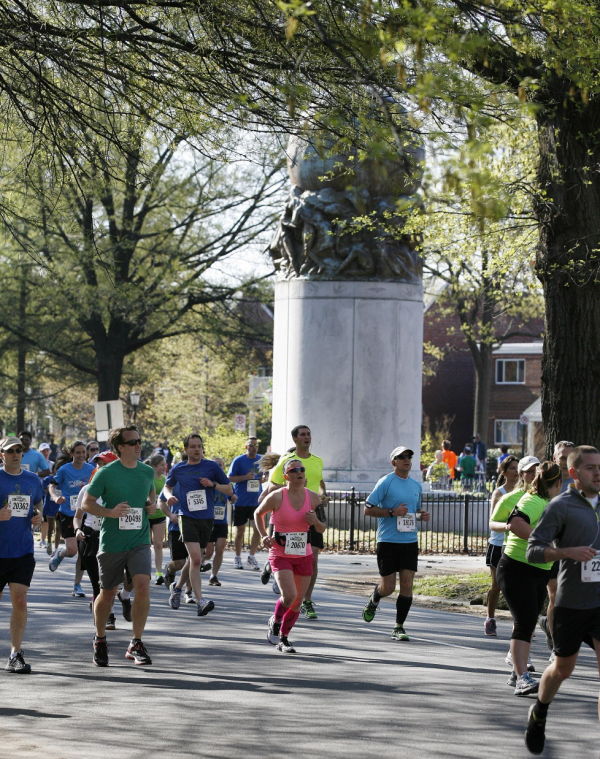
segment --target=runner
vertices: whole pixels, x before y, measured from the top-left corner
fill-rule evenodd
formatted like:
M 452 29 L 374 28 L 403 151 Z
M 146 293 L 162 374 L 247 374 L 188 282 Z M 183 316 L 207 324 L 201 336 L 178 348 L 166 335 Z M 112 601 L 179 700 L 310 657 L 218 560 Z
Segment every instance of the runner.
M 487 617 L 484 623 L 484 635 L 493 637 L 497 637 L 497 629 L 495 613 L 500 591 L 496 579 L 496 569 L 501 556 L 506 532 L 491 529 L 486 558 L 486 564 L 489 568 L 492 580 L 492 584 L 487 596 Z M 500 498 L 515 489 L 519 480 L 518 460 L 515 456 L 507 455 L 498 466 L 499 475 L 496 488 L 492 494 L 490 505 L 490 511 L 492 514 Z
M 180 529 L 189 558 L 189 578 L 197 604 L 197 616 L 204 616 L 214 609 L 214 601 L 202 598 L 200 569 L 204 551 L 212 532 L 214 513 L 214 494 L 215 490 L 229 496 L 234 492 L 225 473 L 215 462 L 204 457 L 204 448 L 201 436 L 197 434 L 191 434 L 184 439 L 184 447 L 187 460 L 175 465 L 170 471 L 163 489 L 169 508 L 178 502 L 180 510 Z M 171 596 L 181 595 L 184 579 L 183 574 L 171 589 Z M 180 486 L 180 495 L 176 496 L 173 492 L 174 485 Z
M 316 509 L 320 502 L 320 497 L 306 488 L 305 464 L 300 458 L 291 458 L 284 463 L 283 475 L 287 485 L 269 494 L 255 512 L 255 523 L 264 546 L 269 549 L 269 560 L 281 591 L 281 596 L 276 603 L 274 613 L 268 624 L 267 640 L 283 653 L 296 653 L 295 649 L 288 639 L 289 634 L 299 615 L 300 606 L 308 587 L 313 570 L 312 547 L 308 539 L 308 531 L 311 526 L 321 534 L 327 526 L 317 518 Z M 273 537 L 269 537 L 264 522 L 264 516 L 272 512 L 271 521 L 275 529 Z
M 390 636 L 395 640 L 410 641 L 403 626 L 412 603 L 414 577 L 418 563 L 418 542 L 416 520 L 429 521 L 429 513 L 420 509 L 422 488 L 420 484 L 409 477 L 412 464 L 413 451 L 405 446 L 398 446 L 389 454 L 393 471 L 380 479 L 367 499 L 364 511 L 366 516 L 377 518 L 377 562 L 381 580 L 375 587 L 363 611 L 363 621 L 372 622 L 382 598 L 390 595 L 396 588 L 396 574 L 398 574 L 400 587 L 396 603 L 396 624 Z
M 133 636 L 124 657 L 139 665 L 150 665 L 152 661 L 142 641 L 142 637 L 150 605 L 149 587 L 151 572 L 151 558 L 148 514 L 155 511 L 154 471 L 140 461 L 141 440 L 136 425 L 130 425 L 111 431 L 110 445 L 120 459 L 103 467 L 94 475 L 84 499 L 84 510 L 97 517 L 102 517 L 98 558 L 101 591 L 94 604 L 96 632 L 93 644 L 93 662 L 100 667 L 108 666 L 108 648 L 105 634 L 107 621 L 126 567 L 131 576 L 135 594 L 132 611 Z M 97 500 L 102 498 L 103 506 Z
M 49 486 L 49 491 L 52 498 L 59 506 L 58 518 L 62 536 L 65 541 L 65 546 L 57 549 L 53 554 L 49 563 L 49 570 L 54 573 L 65 557 L 72 557 L 78 554 L 77 544 L 73 522 L 78 495 L 82 487 L 87 484 L 94 468 L 90 463 L 86 462 L 86 451 L 85 444 L 77 440 L 68 451 L 73 460 L 60 467 L 53 476 L 53 481 Z M 77 597 L 85 597 L 85 593 L 81 585 L 83 572 L 78 560 L 72 596 Z
M 166 535 L 166 516 L 160 507 L 149 517 L 152 545 L 154 550 L 155 576 L 154 585 L 160 585 L 164 584 L 163 568 L 163 545 Z M 167 467 L 166 460 L 161 454 L 156 454 L 145 460 L 145 464 L 151 466 L 154 471 L 154 487 L 157 494 L 161 493 L 166 480 L 166 471 Z
M 22 645 L 27 619 L 27 594 L 35 567 L 32 527 L 42 523 L 41 511 L 43 499 L 42 485 L 38 476 L 21 468 L 23 448 L 20 438 L 8 437 L 0 442 L 3 466 L 0 470 L 0 593 L 9 585 L 12 610 L 10 622 L 11 651 L 5 669 L 11 673 L 26 674 L 31 672 L 31 666 L 25 662 Z
M 218 578 L 218 573 L 222 564 L 223 556 L 227 541 L 228 527 L 228 519 L 227 511 L 228 499 L 226 495 L 218 491 L 214 492 L 214 517 L 212 533 L 206 548 L 205 558 L 207 562 L 212 558 L 212 571 L 208 583 L 211 586 L 222 586 Z M 215 462 L 223 469 L 225 463 L 223 459 L 219 458 L 215 458 Z M 235 499 L 235 495 L 231 497 Z
M 41 529 L 42 539 L 39 546 L 44 548 L 49 556 L 59 548 L 61 536 L 60 527 L 57 516 L 59 509 L 59 505 L 53 500 L 49 490 L 53 475 L 68 459 L 59 459 L 53 466 L 53 474 L 46 476 L 42 481 L 44 492 L 43 521 Z
M 573 482 L 569 489 L 553 499 L 530 536 L 527 551 L 527 560 L 531 562 L 547 562 L 560 561 L 553 630 L 555 658 L 543 673 L 536 702 L 529 711 L 525 740 L 528 750 L 534 754 L 541 754 L 544 748 L 546 719 L 549 706 L 564 680 L 570 677 L 575 667 L 581 643 L 585 641 L 594 648 L 599 669 L 600 665 L 600 564 L 598 560 L 600 548 L 600 524 L 598 520 L 598 494 L 600 490 L 600 452 L 593 446 L 578 446 L 568 455 L 568 473 Z
M 256 437 L 249 437 L 245 443 L 246 453 L 234 458 L 231 464 L 228 476 L 233 485 L 234 493 L 236 497 L 234 508 L 234 519 L 235 533 L 234 546 L 235 550 L 234 569 L 243 569 L 244 567 L 241 557 L 244 539 L 244 535 L 247 522 L 252 526 L 252 533 L 246 565 L 248 569 L 259 571 L 260 567 L 255 557 L 259 545 L 260 537 L 256 529 L 253 516 L 262 490 L 262 477 L 259 471 L 259 464 L 261 457 L 258 453 L 258 442 Z
M 542 515 L 550 499 L 560 492 L 561 482 L 560 468 L 552 462 L 546 461 L 539 466 L 529 490 L 519 501 L 508 521 L 510 532 L 497 568 L 497 582 L 507 602 L 514 621 L 510 645 L 512 664 L 517 677 L 514 693 L 517 697 L 536 692 L 539 684 L 528 671 L 528 659 L 531 639 L 546 595 L 546 587 L 552 562 L 529 563 L 526 557 L 527 539 Z
M 37 474 L 41 478 L 48 476 L 50 473 L 50 466 L 48 461 L 42 453 L 35 449 L 31 448 L 32 436 L 29 431 L 24 430 L 18 433 L 19 438 L 23 448 L 22 468 Z

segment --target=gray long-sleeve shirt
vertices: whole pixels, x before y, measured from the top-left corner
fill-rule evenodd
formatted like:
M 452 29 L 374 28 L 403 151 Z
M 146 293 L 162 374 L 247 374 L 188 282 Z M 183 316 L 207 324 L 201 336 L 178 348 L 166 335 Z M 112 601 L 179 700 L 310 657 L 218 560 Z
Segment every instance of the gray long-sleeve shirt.
M 587 499 L 573 486 L 566 491 L 560 494 L 550 502 L 528 540 L 527 561 L 534 563 L 544 562 L 544 550 L 554 545 L 560 548 L 582 546 L 591 546 L 600 551 L 600 514 L 596 512 Z M 560 563 L 556 601 L 556 606 L 577 609 L 588 609 L 600 607 L 600 582 L 582 582 L 581 577 L 582 562 L 564 558 Z

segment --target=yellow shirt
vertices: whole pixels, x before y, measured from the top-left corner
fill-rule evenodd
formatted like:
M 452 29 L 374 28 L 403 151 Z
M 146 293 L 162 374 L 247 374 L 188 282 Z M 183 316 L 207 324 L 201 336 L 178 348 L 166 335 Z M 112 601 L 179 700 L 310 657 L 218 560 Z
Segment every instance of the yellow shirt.
M 283 474 L 283 467 L 286 461 L 293 459 L 299 459 L 306 470 L 305 474 L 306 478 L 306 487 L 313 492 L 318 493 L 320 488 L 320 484 L 323 479 L 323 463 L 321 458 L 312 454 L 307 458 L 300 457 L 294 453 L 287 453 L 282 455 L 277 464 L 271 471 L 269 481 L 281 486 L 285 485 L 285 480 Z

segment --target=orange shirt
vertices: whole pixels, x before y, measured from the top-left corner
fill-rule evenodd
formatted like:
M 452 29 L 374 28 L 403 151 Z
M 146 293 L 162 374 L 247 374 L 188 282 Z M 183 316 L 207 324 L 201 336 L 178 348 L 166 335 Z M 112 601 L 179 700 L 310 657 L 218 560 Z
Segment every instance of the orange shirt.
M 450 479 L 454 479 L 455 475 L 455 471 L 454 471 L 458 461 L 458 455 L 451 450 L 442 450 L 442 461 L 447 465 L 449 472 Z

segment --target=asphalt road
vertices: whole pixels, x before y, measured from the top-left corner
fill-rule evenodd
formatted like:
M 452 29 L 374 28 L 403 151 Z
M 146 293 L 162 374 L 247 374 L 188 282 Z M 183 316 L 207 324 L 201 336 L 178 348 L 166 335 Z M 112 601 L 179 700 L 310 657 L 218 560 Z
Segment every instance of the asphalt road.
M 95 668 L 91 656 L 92 629 L 88 601 L 71 597 L 73 562 L 67 559 L 52 576 L 41 551 L 30 595 L 30 616 L 24 649 L 34 673 L 26 677 L 1 672 L 0 757 L 36 759 L 142 759 L 162 755 L 174 759 L 199 756 L 256 759 L 285 756 L 393 757 L 428 759 L 459 757 L 516 759 L 527 756 L 522 736 L 530 699 L 515 697 L 506 683 L 508 670 L 503 660 L 508 644 L 509 622 L 500 623 L 500 639 L 483 638 L 481 617 L 413 607 L 406 624 L 411 643 L 394 642 L 388 637 L 394 623 L 394 606 L 385 600 L 370 626 L 360 619 L 364 598 L 318 587 L 315 597 L 320 618 L 316 621 L 300 620 L 290 637 L 297 645 L 297 655 L 282 655 L 265 641 L 266 623 L 276 599 L 269 586 L 261 586 L 256 572 L 232 570 L 232 554 L 226 555 L 221 588 L 207 588 L 207 597 L 215 600 L 216 610 L 198 619 L 194 607 L 168 608 L 166 589 L 153 586 L 151 612 L 144 640 L 154 662 L 151 667 L 138 667 L 123 658 L 131 628 L 118 614 L 118 630 L 108 633 L 111 661 L 109 669 Z M 574 677 L 565 684 L 549 715 L 547 757 L 598 757 L 597 713 L 598 675 L 590 651 L 584 651 Z M 322 577 L 373 568 L 373 558 L 323 556 Z M 7 655 L 9 605 L 6 592 L 0 604 L 3 629 L 1 655 Z M 541 672 L 547 656 L 542 632 L 533 643 L 533 657 Z

